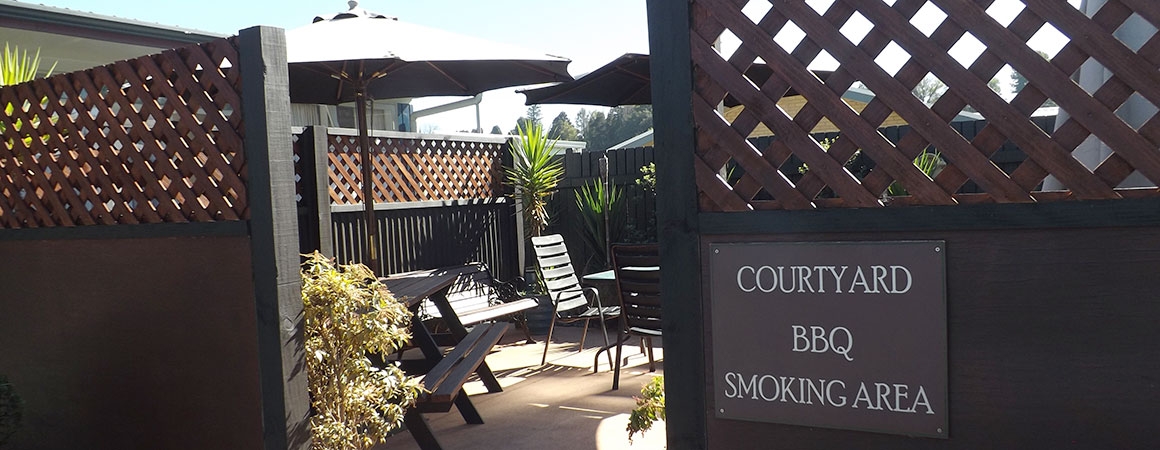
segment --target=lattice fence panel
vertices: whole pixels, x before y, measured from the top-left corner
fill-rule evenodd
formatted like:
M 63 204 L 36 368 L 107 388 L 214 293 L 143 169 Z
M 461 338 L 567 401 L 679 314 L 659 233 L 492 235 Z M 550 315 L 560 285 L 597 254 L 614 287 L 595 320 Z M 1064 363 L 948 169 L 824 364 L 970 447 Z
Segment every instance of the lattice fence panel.
M 26 228 L 95 225 L 229 221 L 246 219 L 247 211 L 237 44 L 234 39 L 225 39 L 68 74 L 63 74 L 0 89 L 0 104 L 7 114 L 0 115 L 3 143 L 0 149 L 0 228 Z
M 1090 17 L 1063 0 L 958 0 L 834 1 L 694 0 L 691 45 L 695 81 L 693 109 L 697 132 L 696 171 L 702 210 L 807 209 L 826 207 L 879 207 L 887 205 L 945 205 L 982 202 L 1010 203 L 1119 198 L 1160 194 L 1156 188 L 1117 188 L 1136 172 L 1153 185 L 1160 184 L 1160 82 L 1160 34 L 1160 2 L 1145 0 L 1109 0 Z M 1006 65 L 1024 76 L 1029 84 L 1010 99 L 987 87 Z M 1071 39 L 1048 60 L 1038 55 L 1028 42 L 1052 27 Z M 950 121 L 969 107 L 989 120 L 984 129 L 969 140 L 950 127 Z M 1030 116 L 1050 99 L 1066 114 L 1053 132 L 1037 128 Z M 1028 158 L 1008 174 L 989 159 L 1006 143 L 1016 144 Z M 1073 152 L 1088 140 L 1100 140 L 1112 153 L 1097 164 L 1084 165 Z M 1113 73 L 1097 88 L 1084 88 L 1072 80 L 1085 62 Z M 908 122 L 912 130 L 895 145 L 877 131 L 892 113 Z M 911 93 L 930 74 L 948 87 L 930 106 Z M 842 133 L 828 146 L 811 139 L 810 132 L 823 118 L 835 123 Z M 857 83 L 876 94 L 859 113 L 842 96 Z M 792 116 L 777 104 L 790 90 L 805 97 L 806 105 Z M 757 148 L 745 137 L 762 124 L 777 135 L 768 146 Z M 1117 37 L 1128 24 L 1151 35 L 1142 43 L 1126 43 Z M 1116 114 L 1133 97 L 1146 117 L 1127 121 Z M 831 56 L 839 67 L 823 79 L 807 68 Z M 962 62 L 951 55 L 977 41 L 984 48 L 975 59 Z M 718 111 L 727 96 L 744 107 L 731 122 Z M 766 64 L 773 74 L 767 80 L 751 79 L 744 74 L 755 64 Z M 854 171 L 846 164 L 859 152 L 873 163 L 867 171 Z M 726 56 L 714 43 L 733 37 L 741 46 Z M 888 72 L 881 60 L 890 57 L 903 59 L 896 72 Z M 1067 190 L 1044 191 L 1041 186 L 1050 176 Z M 968 180 L 979 186 L 981 194 L 963 194 L 958 191 Z M 933 170 L 922 170 L 917 162 L 935 161 Z M 796 44 L 785 36 L 805 34 Z M 1000 9 L 1012 15 L 1003 20 Z
M 501 158 L 507 147 L 505 143 L 475 142 L 467 140 L 432 139 L 397 137 L 371 137 L 371 149 L 375 202 L 406 202 L 465 199 L 490 199 L 502 196 L 502 171 Z M 355 136 L 330 135 L 329 165 L 331 201 L 339 205 L 361 204 L 361 161 Z

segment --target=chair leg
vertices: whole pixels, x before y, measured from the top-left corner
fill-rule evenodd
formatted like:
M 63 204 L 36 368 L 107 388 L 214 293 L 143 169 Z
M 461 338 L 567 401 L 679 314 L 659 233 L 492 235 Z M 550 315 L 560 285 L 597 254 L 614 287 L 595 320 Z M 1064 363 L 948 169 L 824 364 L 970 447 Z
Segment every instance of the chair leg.
M 621 364 L 622 346 L 624 339 L 618 338 L 616 346 L 616 356 L 614 365 L 613 369 L 614 375 L 612 390 L 619 390 L 619 379 Z
M 606 320 L 602 313 L 600 316 L 600 322 L 602 330 L 602 334 L 604 338 L 605 348 L 607 348 L 611 345 L 608 336 Z M 610 368 L 613 364 L 611 351 L 610 350 L 607 355 L 609 358 L 609 362 Z M 598 351 L 597 356 L 600 355 Z
M 582 330 L 582 334 L 579 346 L 578 352 L 582 352 L 584 349 L 584 345 L 586 338 L 586 333 L 587 335 L 590 319 L 584 320 L 584 325 Z
M 546 365 L 546 358 L 551 339 L 554 329 L 556 322 L 556 318 L 554 314 L 550 323 L 548 333 L 545 339 L 545 345 L 541 365 Z
M 649 363 L 649 368 L 650 372 L 656 372 L 654 357 L 653 348 L 652 344 L 651 337 L 644 337 L 641 341 L 647 343 L 647 351 Z

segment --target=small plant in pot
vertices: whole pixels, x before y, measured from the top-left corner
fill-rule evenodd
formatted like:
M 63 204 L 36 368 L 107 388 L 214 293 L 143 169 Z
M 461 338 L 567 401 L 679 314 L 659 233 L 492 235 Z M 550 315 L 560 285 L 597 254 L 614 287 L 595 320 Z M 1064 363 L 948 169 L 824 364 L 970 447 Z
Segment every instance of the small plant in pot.
M 23 408 L 23 401 L 16 393 L 12 385 L 4 375 L 0 375 L 0 447 L 3 447 L 5 443 L 18 429 L 22 420 Z

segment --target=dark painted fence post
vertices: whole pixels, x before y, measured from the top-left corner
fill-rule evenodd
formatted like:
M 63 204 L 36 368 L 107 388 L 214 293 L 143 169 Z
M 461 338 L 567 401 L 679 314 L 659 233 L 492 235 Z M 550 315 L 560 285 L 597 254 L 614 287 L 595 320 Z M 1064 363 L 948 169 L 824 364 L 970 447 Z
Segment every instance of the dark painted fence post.
M 257 319 L 260 382 L 262 399 L 263 440 L 265 449 L 308 449 L 310 445 L 308 390 L 304 362 L 301 281 L 298 268 L 299 263 L 298 234 L 292 146 L 290 131 L 288 72 L 284 31 L 276 28 L 254 26 L 239 33 L 240 67 L 243 82 L 242 111 L 245 116 L 245 148 L 247 160 L 252 259 Z
M 306 129 L 299 144 L 303 203 L 309 210 L 302 218 L 310 224 L 309 229 L 303 229 L 299 232 L 311 234 L 304 238 L 302 242 L 309 242 L 313 246 L 301 248 L 304 253 L 315 250 L 330 257 L 334 257 L 333 231 L 329 179 L 329 139 L 328 128 L 323 126 L 313 126 Z
M 693 85 L 690 40 L 690 4 L 685 1 L 648 0 L 647 8 L 650 45 L 653 63 L 651 71 L 655 137 L 655 146 L 664 150 L 657 152 L 657 210 L 660 254 L 665 268 L 661 277 L 662 304 L 665 311 L 663 328 L 666 363 L 666 392 L 667 439 L 670 450 L 706 449 L 707 385 L 704 351 L 703 311 L 701 303 L 698 208 L 693 161 L 695 148 L 691 105 Z

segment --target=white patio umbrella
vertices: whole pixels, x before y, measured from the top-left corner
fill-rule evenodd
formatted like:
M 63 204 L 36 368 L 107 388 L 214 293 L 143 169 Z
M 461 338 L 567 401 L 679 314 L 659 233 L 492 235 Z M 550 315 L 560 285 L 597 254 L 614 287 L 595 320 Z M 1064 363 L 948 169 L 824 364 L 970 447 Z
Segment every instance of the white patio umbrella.
M 295 103 L 332 104 L 355 102 L 358 124 L 364 210 L 368 231 L 367 264 L 378 270 L 377 229 L 374 221 L 370 155 L 366 116 L 367 98 L 389 98 L 435 96 L 468 96 L 503 87 L 572 80 L 567 70 L 569 60 L 508 45 L 398 21 L 394 18 L 368 12 L 358 7 L 357 1 L 349 1 L 350 10 L 328 19 L 316 17 L 314 23 L 286 32 L 291 102 Z

